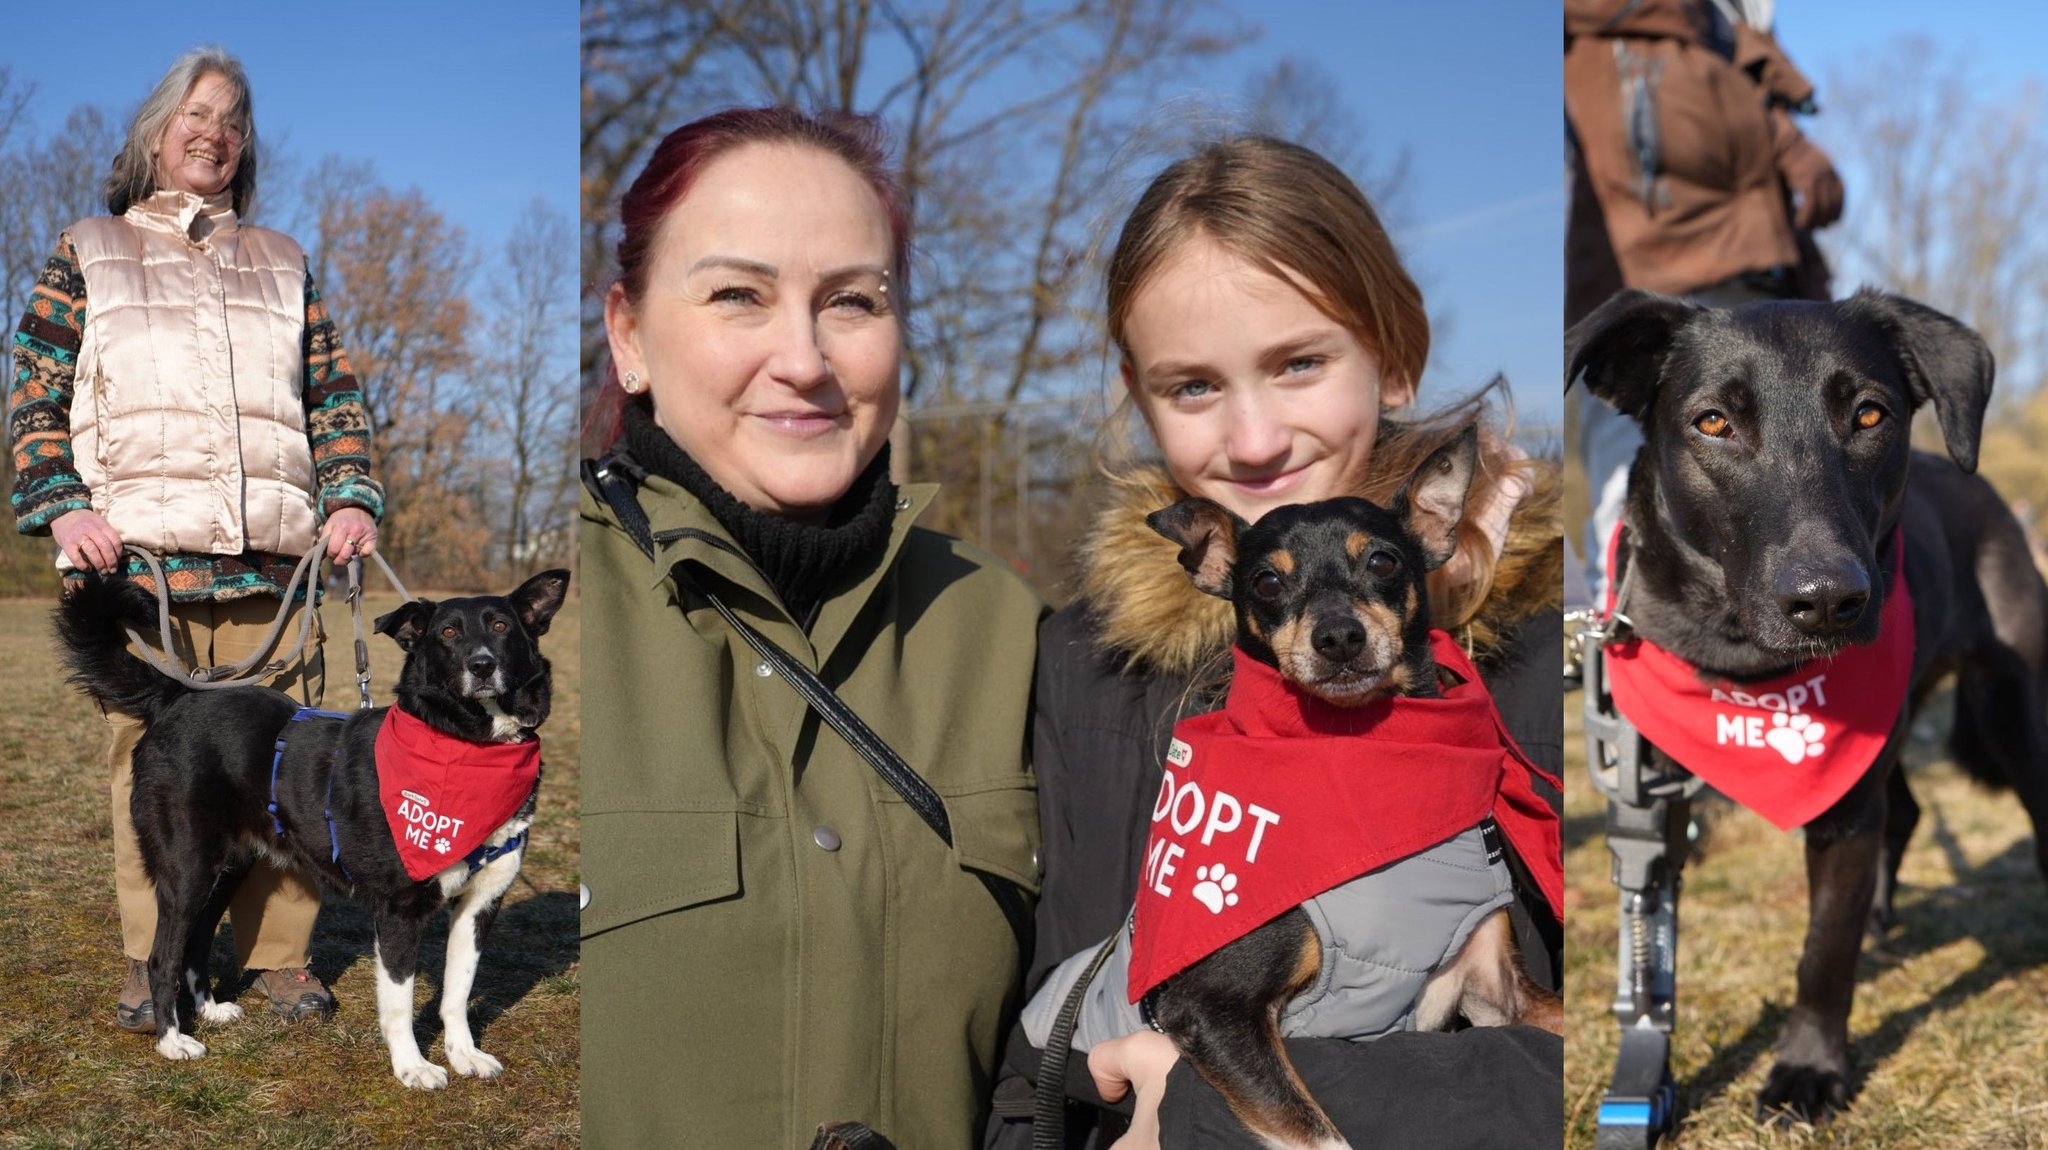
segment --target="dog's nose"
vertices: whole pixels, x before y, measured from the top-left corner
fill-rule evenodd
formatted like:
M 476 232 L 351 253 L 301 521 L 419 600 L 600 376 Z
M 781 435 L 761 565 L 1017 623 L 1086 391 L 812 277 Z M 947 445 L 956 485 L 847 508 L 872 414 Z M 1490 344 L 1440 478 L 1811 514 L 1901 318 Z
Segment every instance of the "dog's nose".
M 1366 633 L 1361 621 L 1349 616 L 1338 616 L 1319 620 L 1312 633 L 1311 642 L 1316 652 L 1329 662 L 1341 664 L 1351 662 L 1365 649 Z
M 1804 633 L 1815 636 L 1828 636 L 1847 629 L 1859 621 L 1870 599 L 1871 587 L 1868 574 L 1862 564 L 1843 562 L 1831 565 L 1789 568 L 1779 576 L 1776 589 L 1778 601 L 1787 618 Z
M 486 679 L 495 671 L 497 664 L 491 656 L 484 654 L 478 654 L 468 659 L 467 668 L 471 675 L 478 679 Z

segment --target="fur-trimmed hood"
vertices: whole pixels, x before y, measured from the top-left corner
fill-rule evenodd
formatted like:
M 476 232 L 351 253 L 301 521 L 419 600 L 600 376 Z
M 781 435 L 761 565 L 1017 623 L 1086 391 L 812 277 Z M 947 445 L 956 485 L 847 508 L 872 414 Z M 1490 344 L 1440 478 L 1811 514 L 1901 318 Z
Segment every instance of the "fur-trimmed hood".
M 1110 490 L 1079 550 L 1079 585 L 1099 645 L 1130 665 L 1185 678 L 1228 662 L 1220 658 L 1233 642 L 1235 624 L 1231 603 L 1196 589 L 1178 562 L 1178 545 L 1149 528 L 1145 516 L 1186 497 L 1161 468 L 1140 466 L 1110 478 Z M 1512 513 L 1489 593 L 1469 619 L 1445 624 L 1485 670 L 1519 621 L 1537 612 L 1561 607 L 1562 541 L 1559 513 L 1561 485 L 1558 466 L 1542 459 L 1515 463 L 1530 487 Z M 1429 577 L 1433 603 L 1443 601 L 1440 570 Z

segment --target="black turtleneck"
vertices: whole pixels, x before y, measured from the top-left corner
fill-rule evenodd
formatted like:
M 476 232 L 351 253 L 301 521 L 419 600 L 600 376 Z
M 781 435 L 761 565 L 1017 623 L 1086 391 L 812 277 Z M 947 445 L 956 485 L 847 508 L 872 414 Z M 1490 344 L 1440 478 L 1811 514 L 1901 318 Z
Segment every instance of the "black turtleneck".
M 886 549 L 896 508 L 896 489 L 888 477 L 889 452 L 886 445 L 820 522 L 807 522 L 753 510 L 721 486 L 657 424 L 645 403 L 627 403 L 622 415 L 626 444 L 634 459 L 649 472 L 671 480 L 702 501 L 763 574 L 795 621 L 808 630 L 816 607 L 832 592 L 863 578 Z

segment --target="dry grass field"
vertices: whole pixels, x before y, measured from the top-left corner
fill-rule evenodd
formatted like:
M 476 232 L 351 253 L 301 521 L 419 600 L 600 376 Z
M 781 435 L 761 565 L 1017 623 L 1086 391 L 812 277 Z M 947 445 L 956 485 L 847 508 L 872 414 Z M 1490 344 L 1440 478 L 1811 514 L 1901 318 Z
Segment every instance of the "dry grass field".
M 240 1023 L 200 1028 L 210 1056 L 178 1064 L 158 1058 L 149 1039 L 116 1030 L 111 1011 L 122 968 L 112 895 L 103 724 L 91 703 L 62 682 L 48 635 L 48 600 L 0 600 L 0 644 L 8 670 L 7 706 L 0 710 L 0 1148 L 165 1147 L 562 1147 L 578 1142 L 577 821 L 580 608 L 573 594 L 542 643 L 555 668 L 555 710 L 544 732 L 546 755 L 540 809 L 522 875 L 509 894 L 481 963 L 471 1008 L 480 1046 L 502 1058 L 507 1073 L 490 1083 L 455 1076 L 445 1092 L 408 1091 L 393 1078 L 376 1023 L 369 915 L 360 907 L 330 894 L 314 934 L 312 969 L 335 991 L 340 1009 L 330 1021 L 287 1024 L 270 1016 L 253 990 L 241 1000 L 249 1015 Z M 440 1060 L 439 990 L 446 916 L 439 917 L 425 940 L 415 1023 L 427 1057 Z M 339 595 L 325 603 L 329 708 L 352 706 L 355 690 L 349 623 Z M 374 687 L 378 703 L 388 702 L 400 662 L 395 643 L 373 634 Z M 225 935 L 213 955 L 216 980 L 234 965 Z M 397 605 L 389 593 L 370 596 L 370 617 Z
M 1687 865 L 1680 909 L 1679 1019 L 1672 1050 L 1683 1118 L 1675 1150 L 1836 1147 L 1861 1150 L 2048 1147 L 2048 891 L 2033 864 L 2032 829 L 2014 797 L 1979 788 L 1943 757 L 1945 710 L 1937 698 L 1907 755 L 1912 784 L 1925 812 L 1900 874 L 1899 921 L 1878 951 L 1867 947 L 1859 964 L 1849 1040 L 1857 1095 L 1850 1110 L 1825 1127 L 1770 1131 L 1752 1121 L 1753 1098 L 1771 1064 L 1771 1050 L 1794 997 L 1794 970 L 1807 918 L 1803 855 L 1799 839 L 1721 801 L 1705 809 L 1702 851 Z M 1607 1009 L 1613 994 L 1618 901 L 1609 879 L 1600 798 L 1586 779 L 1578 737 L 1580 694 L 1566 695 L 1568 756 L 1565 837 L 1567 884 L 1567 1146 L 1592 1147 L 1595 1110 L 1611 1069 L 1619 1033 Z

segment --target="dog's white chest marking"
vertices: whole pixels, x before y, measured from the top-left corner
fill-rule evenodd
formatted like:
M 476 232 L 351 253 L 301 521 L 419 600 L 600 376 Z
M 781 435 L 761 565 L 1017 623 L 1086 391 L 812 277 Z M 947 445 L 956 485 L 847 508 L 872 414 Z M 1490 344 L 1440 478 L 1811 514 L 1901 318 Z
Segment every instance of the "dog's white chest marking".
M 476 888 L 472 894 L 488 902 L 498 897 L 509 886 L 519 870 L 524 852 L 523 848 L 497 857 L 473 872 L 466 860 L 458 860 L 435 874 L 431 879 L 441 890 L 443 897 L 451 902 L 467 888 Z M 530 816 L 516 815 L 491 834 L 481 846 L 486 849 L 500 846 L 528 828 L 532 821 Z
M 522 724 L 517 717 L 506 712 L 499 706 L 496 697 L 478 700 L 492 721 L 491 742 L 511 742 L 516 740 L 522 729 Z

